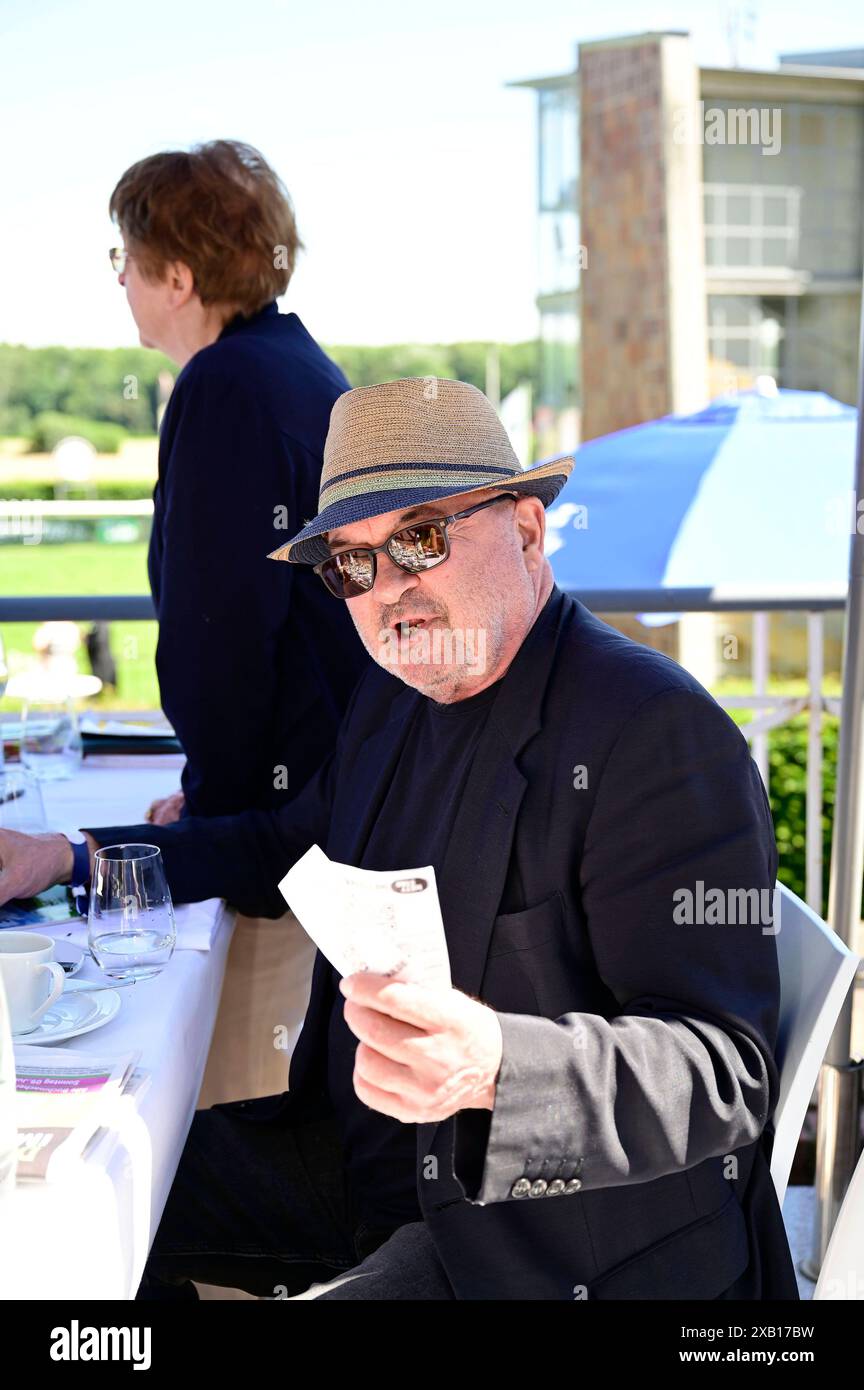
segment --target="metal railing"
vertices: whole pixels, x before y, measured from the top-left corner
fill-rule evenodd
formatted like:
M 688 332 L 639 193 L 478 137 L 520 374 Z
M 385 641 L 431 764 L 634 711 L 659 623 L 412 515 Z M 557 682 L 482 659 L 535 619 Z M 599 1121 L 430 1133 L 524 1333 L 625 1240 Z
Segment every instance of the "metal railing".
M 151 595 L 68 596 L 32 596 L 0 597 L 0 623 L 59 621 L 153 621 L 156 615 Z

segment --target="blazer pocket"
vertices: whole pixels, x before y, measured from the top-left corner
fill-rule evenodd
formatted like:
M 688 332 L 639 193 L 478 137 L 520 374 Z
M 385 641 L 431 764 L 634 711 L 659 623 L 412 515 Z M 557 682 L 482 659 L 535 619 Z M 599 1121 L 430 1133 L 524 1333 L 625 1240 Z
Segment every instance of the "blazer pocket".
M 538 904 L 514 913 L 500 915 L 495 919 L 489 950 L 489 958 L 517 951 L 531 949 L 557 937 L 562 932 L 563 904 L 560 892 L 556 890 Z
M 744 1272 L 750 1257 L 746 1221 L 734 1191 L 720 1210 L 704 1216 L 621 1263 L 588 1284 L 588 1299 L 606 1300 L 621 1299 L 708 1300 L 717 1298 Z
M 548 998 L 548 987 L 552 979 L 563 980 L 568 974 L 564 957 L 563 900 L 557 891 L 537 904 L 518 912 L 499 915 L 495 920 L 479 996 L 492 1008 L 501 1012 L 542 1016 L 555 1016 Z

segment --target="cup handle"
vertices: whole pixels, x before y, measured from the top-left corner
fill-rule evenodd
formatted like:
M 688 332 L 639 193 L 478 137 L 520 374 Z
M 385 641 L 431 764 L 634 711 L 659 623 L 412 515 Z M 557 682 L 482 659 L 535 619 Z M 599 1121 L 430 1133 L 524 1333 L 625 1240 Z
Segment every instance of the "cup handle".
M 65 986 L 65 973 L 60 963 L 48 961 L 41 964 L 40 969 L 49 971 L 53 978 L 53 984 L 50 992 L 44 1003 L 39 1006 L 31 1016 L 34 1021 L 40 1018 L 45 1012 L 61 995 Z

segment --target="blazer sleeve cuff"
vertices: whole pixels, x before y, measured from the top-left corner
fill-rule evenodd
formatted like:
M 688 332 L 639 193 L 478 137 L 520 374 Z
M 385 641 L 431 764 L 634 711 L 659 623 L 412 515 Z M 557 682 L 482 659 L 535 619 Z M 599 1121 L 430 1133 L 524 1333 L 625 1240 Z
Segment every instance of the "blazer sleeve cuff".
M 462 1111 L 456 1117 L 453 1170 L 471 1204 L 480 1205 L 509 1200 L 524 1200 L 573 1195 L 581 1190 L 582 1146 L 574 1130 L 572 1094 L 564 1074 L 558 1087 L 550 1065 L 550 1056 L 538 1035 L 545 1021 L 528 1015 L 497 1013 L 503 1036 L 503 1049 L 493 1111 Z

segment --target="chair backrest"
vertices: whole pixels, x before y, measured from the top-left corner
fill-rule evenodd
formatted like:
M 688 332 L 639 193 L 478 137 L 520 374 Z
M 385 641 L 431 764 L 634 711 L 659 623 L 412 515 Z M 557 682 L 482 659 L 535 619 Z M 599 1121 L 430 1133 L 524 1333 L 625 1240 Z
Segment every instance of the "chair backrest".
M 776 936 L 781 988 L 778 1040 L 775 1053 L 780 1077 L 780 1094 L 773 1118 L 775 1135 L 771 1161 L 772 1177 L 782 1206 L 798 1141 L 831 1035 L 860 960 L 805 902 L 783 885 L 778 885 L 780 928 Z
M 825 1254 L 813 1296 L 814 1300 L 864 1300 L 864 1152 L 858 1161 L 844 1199 Z

